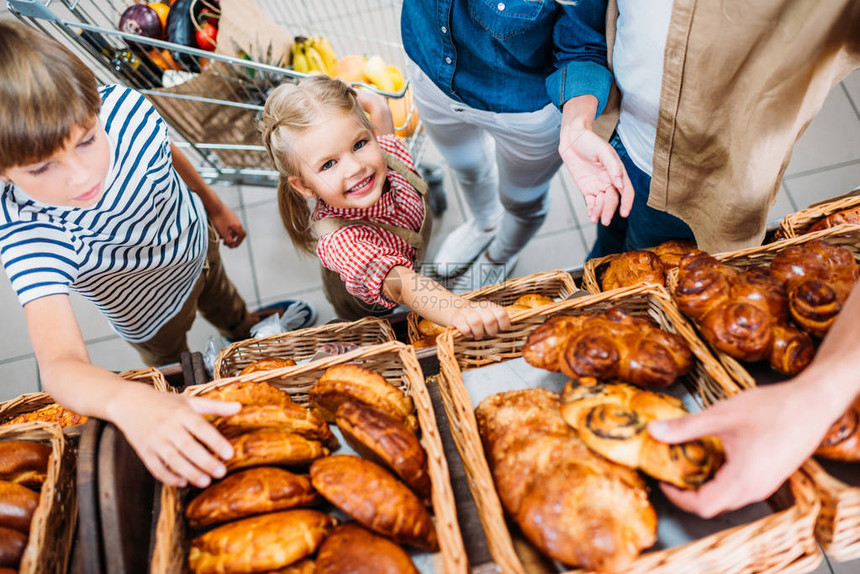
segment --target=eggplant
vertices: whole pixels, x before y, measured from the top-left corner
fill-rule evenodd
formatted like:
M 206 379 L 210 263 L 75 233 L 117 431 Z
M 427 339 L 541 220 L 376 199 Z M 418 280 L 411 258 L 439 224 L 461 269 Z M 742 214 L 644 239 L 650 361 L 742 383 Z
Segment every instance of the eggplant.
M 175 0 L 168 14 L 167 21 L 166 37 L 167 41 L 193 48 L 197 47 L 195 36 L 196 30 L 193 23 L 203 6 L 196 0 Z M 171 54 L 175 62 L 188 71 L 198 74 L 201 70 L 199 58 L 181 51 L 173 50 Z
M 135 4 L 128 7 L 121 16 L 118 28 L 123 32 L 144 36 L 150 38 L 161 38 L 163 33 L 161 21 L 156 11 L 148 6 L 143 4 Z

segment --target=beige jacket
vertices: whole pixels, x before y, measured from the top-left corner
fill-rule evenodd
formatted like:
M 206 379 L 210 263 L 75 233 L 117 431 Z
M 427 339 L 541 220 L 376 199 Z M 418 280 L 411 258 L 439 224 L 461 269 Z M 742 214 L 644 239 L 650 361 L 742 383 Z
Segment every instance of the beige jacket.
M 759 245 L 764 237 L 767 213 L 776 196 L 794 144 L 823 105 L 829 90 L 860 65 L 860 0 L 675 0 L 667 40 L 649 206 L 678 216 L 693 229 L 700 249 L 717 252 Z M 608 17 L 609 42 L 614 41 L 614 18 Z M 614 1 L 610 1 L 610 14 L 618 14 Z

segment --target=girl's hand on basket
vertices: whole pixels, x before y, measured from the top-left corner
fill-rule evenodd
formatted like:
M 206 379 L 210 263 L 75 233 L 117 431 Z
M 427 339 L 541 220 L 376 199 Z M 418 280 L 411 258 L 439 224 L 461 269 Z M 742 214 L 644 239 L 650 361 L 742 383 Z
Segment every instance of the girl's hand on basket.
M 135 384 L 129 384 L 110 406 L 111 417 L 120 428 L 147 468 L 156 479 L 168 485 L 182 487 L 190 483 L 201 488 L 208 486 L 213 478 L 221 478 L 227 473 L 223 462 L 233 457 L 233 449 L 227 440 L 200 415 L 229 416 L 239 411 L 241 404 L 234 402 L 228 402 L 160 393 L 149 387 Z
M 488 301 L 473 301 L 457 297 L 455 310 L 451 317 L 451 324 L 459 330 L 463 335 L 475 339 L 481 339 L 486 336 L 491 337 L 496 336 L 499 332 L 510 328 L 510 320 L 506 310 L 500 306 Z
M 226 206 L 214 213 L 209 214 L 213 225 L 218 232 L 226 246 L 232 248 L 238 247 L 247 235 L 238 215 Z
M 720 402 L 702 412 L 678 419 L 650 423 L 648 429 L 653 438 L 669 443 L 681 443 L 712 434 L 721 439 L 726 453 L 726 461 L 713 478 L 697 490 L 685 490 L 666 484 L 660 484 L 668 499 L 681 508 L 707 518 L 763 500 L 775 492 L 815 451 L 834 418 L 827 409 L 818 408 L 822 401 L 814 384 L 798 378 L 790 382 L 752 389 Z

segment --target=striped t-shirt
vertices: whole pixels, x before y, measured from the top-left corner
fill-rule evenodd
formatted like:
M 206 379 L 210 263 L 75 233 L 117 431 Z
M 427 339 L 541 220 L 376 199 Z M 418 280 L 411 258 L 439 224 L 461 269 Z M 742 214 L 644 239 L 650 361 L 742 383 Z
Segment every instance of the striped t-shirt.
M 382 289 L 385 277 L 393 267 L 400 265 L 410 269 L 414 268 L 415 250 L 407 241 L 387 230 L 367 225 L 351 225 L 322 236 L 317 243 L 317 254 L 323 266 L 338 273 L 348 292 L 364 302 L 391 308 L 398 304 L 385 298 Z M 350 220 L 362 220 L 388 224 L 416 231 L 420 230 L 425 214 L 422 196 L 403 176 L 390 168 L 387 173 L 390 189 L 371 208 L 334 208 L 318 198 L 312 219 L 317 220 L 332 217 Z M 383 135 L 378 138 L 380 148 L 396 157 L 410 169 L 415 170 L 413 161 L 403 141 L 395 135 Z
M 91 207 L 81 208 L 48 205 L 34 200 L 12 184 L 4 184 L 0 198 L 0 259 L 22 306 L 38 298 L 58 294 L 68 294 L 71 288 L 92 302 L 104 314 L 118 334 L 132 342 L 147 341 L 180 310 L 202 270 L 207 250 L 207 227 L 205 210 L 199 197 L 188 189 L 172 165 L 167 126 L 149 102 L 137 92 L 118 86 L 105 86 L 100 91 L 102 101 L 100 119 L 110 141 L 111 163 L 101 199 Z

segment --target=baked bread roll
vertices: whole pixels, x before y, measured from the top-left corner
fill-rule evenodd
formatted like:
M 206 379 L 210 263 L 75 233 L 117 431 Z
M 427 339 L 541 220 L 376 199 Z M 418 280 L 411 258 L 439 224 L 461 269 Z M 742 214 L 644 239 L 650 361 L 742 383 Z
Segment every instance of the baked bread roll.
M 299 507 L 312 506 L 321 502 L 321 498 L 312 486 L 309 476 L 295 474 L 283 469 L 272 467 L 257 467 L 235 473 L 211 485 L 196 496 L 186 507 L 185 514 L 190 526 L 194 528 L 209 526 L 257 514 Z
M 296 366 L 296 362 L 292 359 L 286 358 L 270 357 L 255 361 L 244 368 L 239 374 L 239 376 L 255 372 L 273 370 L 286 367 Z
M 248 433 L 229 439 L 230 443 L 234 450 L 234 456 L 225 463 L 228 473 L 246 467 L 274 465 L 292 467 L 306 467 L 315 460 L 329 454 L 329 449 L 323 446 L 319 441 L 309 440 L 297 434 L 283 431 L 257 431 Z
M 244 406 L 255 405 L 284 405 L 295 404 L 287 392 L 268 383 L 264 382 L 236 381 L 208 391 L 201 396 L 206 398 L 231 402 L 238 402 Z
M 52 449 L 49 445 L 28 441 L 16 441 L 0 442 L 0 479 L 32 487 L 37 487 L 43 483 L 46 477 L 47 468 Z
M 6 567 L 17 568 L 26 547 L 28 540 L 27 534 L 22 533 L 16 530 L 0 526 L 0 567 Z
M 321 546 L 316 560 L 316 574 L 418 574 L 418 571 L 409 556 L 400 546 L 385 538 L 375 534 L 353 522 L 349 522 L 336 527 Z
M 542 324 L 532 331 L 528 336 L 522 350 L 526 362 L 535 367 L 558 372 L 561 368 L 561 357 L 570 339 L 581 327 L 585 320 L 584 316 L 555 315 L 549 318 Z
M 770 357 L 773 343 L 772 321 L 766 313 L 757 307 L 744 302 L 731 302 L 710 312 L 703 318 L 700 326 L 703 337 L 717 348 L 733 357 L 748 361 L 759 361 Z
M 654 283 L 665 286 L 665 269 L 659 257 L 651 251 L 635 250 L 619 254 L 611 259 L 602 277 L 601 286 L 604 291 L 645 283 Z
M 791 376 L 797 375 L 809 365 L 814 357 L 816 350 L 815 345 L 810 336 L 796 328 L 787 324 L 772 325 L 773 339 L 773 344 L 769 360 L 771 366 L 778 372 Z
M 309 403 L 312 409 L 326 421 L 332 422 L 338 407 L 348 399 L 371 406 L 398 418 L 412 431 L 417 431 L 418 425 L 414 412 L 413 400 L 396 387 L 390 384 L 379 374 L 359 366 L 351 364 L 343 364 L 328 368 L 309 392 Z
M 31 412 L 21 414 L 3 423 L 0 426 L 10 425 L 36 421 L 41 422 L 56 423 L 63 428 L 74 426 L 85 423 L 88 418 L 68 410 L 57 404 L 51 404 Z
M 29 533 L 31 520 L 39 500 L 39 494 L 19 484 L 0 480 L 0 526 L 16 530 L 25 534 Z
M 332 432 L 328 424 L 310 410 L 290 401 L 277 404 L 263 404 L 243 406 L 239 412 L 233 415 L 215 418 L 212 423 L 226 438 L 234 437 L 244 433 L 265 430 L 275 430 L 295 433 L 311 440 L 316 440 L 322 442 L 330 449 L 336 449 L 339 445 L 338 440 Z
M 426 452 L 415 434 L 396 418 L 382 411 L 357 402 L 346 401 L 337 409 L 335 421 L 345 440 L 359 454 L 393 471 L 425 502 L 430 502 L 432 484 L 428 472 Z
M 701 321 L 710 310 L 724 304 L 729 300 L 731 293 L 731 285 L 738 274 L 736 270 L 720 263 L 714 258 L 709 255 L 703 253 L 686 256 L 682 259 L 679 268 L 674 296 L 679 308 L 684 314 L 697 321 Z
M 831 427 L 815 452 L 817 456 L 835 460 L 854 462 L 860 461 L 860 399 L 857 399 Z
M 315 574 L 316 570 L 316 565 L 314 559 L 307 558 L 283 568 L 270 571 L 266 574 Z
M 852 208 L 846 209 L 829 215 L 821 219 L 811 226 L 805 233 L 810 233 L 834 227 L 841 224 L 860 224 L 860 205 Z
M 369 460 L 347 455 L 336 455 L 316 460 L 309 471 L 313 485 L 323 497 L 372 531 L 391 538 L 396 542 L 435 552 L 438 548 L 437 535 L 431 517 L 416 495 L 385 469 Z
M 307 509 L 298 509 L 266 514 L 229 523 L 213 529 L 192 541 L 188 559 L 189 568 L 196 574 L 214 574 L 260 572 L 284 567 L 313 554 L 337 523 L 336 519 L 321 512 Z
M 446 327 L 437 324 L 425 318 L 426 319 L 421 319 L 418 323 L 417 328 L 420 334 L 425 337 L 430 336 L 436 336 L 440 334 L 445 331 Z
M 645 485 L 634 471 L 611 462 L 592 452 L 559 415 L 559 394 L 541 388 L 492 394 L 478 404 L 475 415 L 502 504 L 524 533 L 540 550 L 552 558 L 573 565 L 580 565 L 590 570 L 622 571 L 640 551 L 656 542 L 656 515 L 649 503 Z
M 554 302 L 552 298 L 536 293 L 528 293 L 517 298 L 512 305 L 529 309 L 544 306 Z
M 655 247 L 646 249 L 656 254 L 659 258 L 666 272 L 679 267 L 681 260 L 686 256 L 692 254 L 701 254 L 705 253 L 697 248 L 694 242 L 682 240 L 669 240 Z
M 673 397 L 623 384 L 600 384 L 596 380 L 584 378 L 567 382 L 561 397 L 560 414 L 590 448 L 612 461 L 642 471 L 659 480 L 673 484 L 681 488 L 697 488 L 714 474 L 724 460 L 724 453 L 719 438 L 708 437 L 676 445 L 663 443 L 651 437 L 646 428 L 649 421 L 679 418 L 688 414 L 681 401 Z

